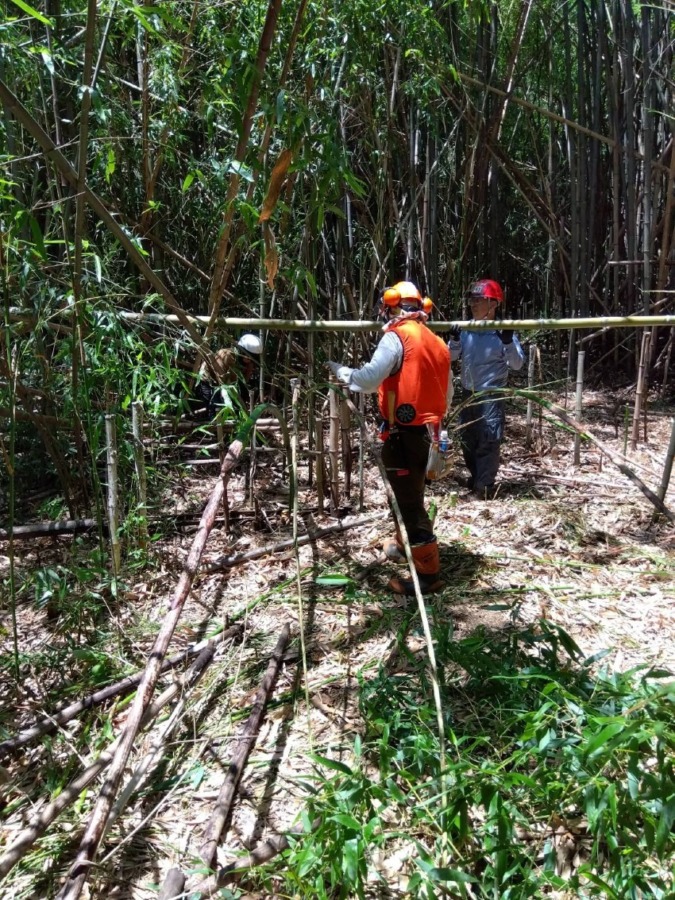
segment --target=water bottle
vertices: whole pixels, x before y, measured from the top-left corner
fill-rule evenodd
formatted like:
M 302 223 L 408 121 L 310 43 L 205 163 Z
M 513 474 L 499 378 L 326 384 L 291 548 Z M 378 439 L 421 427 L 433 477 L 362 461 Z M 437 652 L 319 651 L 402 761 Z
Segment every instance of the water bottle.
M 440 432 L 438 446 L 440 452 L 444 458 L 448 456 L 447 455 L 449 450 L 450 443 L 448 431 L 444 429 Z

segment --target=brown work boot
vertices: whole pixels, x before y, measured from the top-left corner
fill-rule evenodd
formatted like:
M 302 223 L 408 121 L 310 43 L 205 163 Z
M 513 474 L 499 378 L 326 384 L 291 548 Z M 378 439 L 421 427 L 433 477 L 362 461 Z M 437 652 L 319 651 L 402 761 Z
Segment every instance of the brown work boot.
M 442 589 L 443 583 L 440 578 L 440 561 L 438 541 L 434 538 L 426 543 L 412 546 L 412 555 L 422 594 L 434 593 Z M 399 594 L 414 595 L 415 591 L 412 579 L 406 579 L 395 576 L 389 582 L 390 589 Z

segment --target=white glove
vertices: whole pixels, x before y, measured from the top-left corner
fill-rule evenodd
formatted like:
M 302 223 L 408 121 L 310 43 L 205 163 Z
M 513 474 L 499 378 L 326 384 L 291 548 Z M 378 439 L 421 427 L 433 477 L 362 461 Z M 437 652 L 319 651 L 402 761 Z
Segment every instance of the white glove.
M 340 381 L 343 383 L 348 384 L 353 370 L 349 367 L 334 361 L 329 360 L 327 364 L 330 369 L 332 374 Z

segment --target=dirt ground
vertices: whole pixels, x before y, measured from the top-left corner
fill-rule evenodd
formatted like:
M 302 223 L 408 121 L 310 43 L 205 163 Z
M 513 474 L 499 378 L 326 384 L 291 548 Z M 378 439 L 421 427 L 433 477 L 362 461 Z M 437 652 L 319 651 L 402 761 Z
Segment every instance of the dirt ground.
M 363 728 L 358 706 L 359 678 L 368 678 L 382 664 L 394 671 L 407 665 L 396 649 L 396 632 L 415 601 L 398 598 L 384 589 L 393 566 L 383 564 L 379 546 L 392 529 L 377 468 L 365 454 L 362 506 L 359 510 L 358 436 L 355 432 L 352 489 L 340 516 L 317 512 L 316 492 L 307 488 L 307 458 L 300 455 L 299 531 L 371 517 L 369 522 L 299 548 L 299 572 L 294 552 L 288 549 L 233 567 L 208 572 L 221 556 L 243 553 L 290 538 L 289 481 L 282 450 L 271 447 L 261 452 L 251 491 L 243 471 L 230 481 L 231 529 L 216 524 L 170 651 L 197 640 L 216 623 L 238 615 L 245 625 L 243 640 L 222 649 L 168 749 L 173 762 L 164 766 L 162 788 L 143 793 L 112 830 L 99 856 L 113 871 L 102 897 L 151 899 L 170 865 L 193 866 L 235 742 L 284 623 L 289 622 L 293 635 L 271 704 L 242 779 L 238 802 L 217 858 L 224 865 L 272 834 L 292 827 L 306 800 L 303 778 L 312 778 L 311 751 L 339 757 Z M 588 657 L 606 649 L 604 664 L 620 672 L 641 664 L 675 671 L 675 529 L 597 447 L 582 443 L 579 466 L 573 463 L 574 434 L 535 415 L 528 440 L 524 409 L 509 412 L 498 496 L 490 501 L 475 500 L 460 483 L 465 473 L 456 447 L 449 475 L 428 489 L 438 508 L 436 524 L 446 588 L 427 602 L 443 614 L 457 639 L 482 626 L 498 629 L 547 619 L 565 628 Z M 180 523 L 172 535 L 153 545 L 157 565 L 127 586 L 122 628 L 146 623 L 146 637 L 136 639 L 139 666 L 170 601 L 196 529 L 185 522 L 186 513 L 199 514 L 215 483 L 217 466 L 183 470 L 162 501 L 163 515 Z M 651 411 L 636 451 L 627 450 L 625 462 L 652 491 L 659 487 L 674 410 Z M 584 421 L 610 452 L 624 458 L 622 407 L 614 394 L 586 393 Z M 26 652 L 49 638 L 44 613 L 26 604 L 19 608 L 19 634 L 27 636 Z M 8 777 L 29 792 L 29 769 L 45 759 L 39 746 L 6 765 Z M 34 874 L 14 872 L 3 888 L 3 897 L 39 897 Z M 33 718 L 41 685 L 34 684 L 24 697 L 11 690 L 17 728 Z M 53 541 L 23 545 L 19 567 L 41 565 L 59 549 Z M 2 844 L 9 844 L 39 799 L 0 825 Z M 330 572 L 352 577 L 351 588 L 318 585 L 315 578 Z M 425 653 L 420 629 L 414 624 L 407 637 L 412 652 Z M 10 624 L 3 613 L 2 653 L 10 652 Z M 6 551 L 0 543 L 0 576 L 6 577 Z M 78 833 L 72 818 L 55 830 Z M 94 793 L 78 801 L 84 817 Z M 666 496 L 666 505 L 675 510 L 674 485 Z M 44 871 L 51 866 L 48 835 Z M 112 723 L 117 730 L 125 719 L 122 711 Z M 73 858 L 59 844 L 62 860 Z M 308 678 L 303 678 L 303 644 Z

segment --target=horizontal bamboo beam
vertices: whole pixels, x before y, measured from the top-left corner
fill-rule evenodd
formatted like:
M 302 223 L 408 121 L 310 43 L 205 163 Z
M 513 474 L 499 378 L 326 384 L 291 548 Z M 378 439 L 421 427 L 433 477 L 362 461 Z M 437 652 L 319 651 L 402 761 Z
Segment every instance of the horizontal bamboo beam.
M 432 331 L 445 332 L 458 328 L 468 328 L 474 330 L 488 330 L 495 327 L 512 329 L 520 331 L 593 329 L 600 328 L 647 328 L 661 326 L 675 327 L 675 315 L 635 315 L 623 317 L 617 317 L 512 319 L 490 321 L 456 320 L 428 323 Z M 265 319 L 230 317 L 223 317 L 217 320 L 217 327 L 236 330 L 249 329 L 275 331 L 320 332 L 365 332 L 382 330 L 382 322 L 367 320 L 321 320 Z M 122 319 L 135 322 L 148 322 L 178 324 L 179 320 L 175 314 L 137 313 L 121 310 L 116 313 Z M 207 325 L 209 316 L 188 316 L 192 324 Z M 15 310 L 10 310 L 10 318 L 16 320 L 29 316 Z M 69 310 L 65 309 L 60 312 L 66 316 Z

